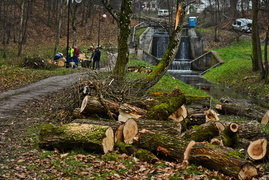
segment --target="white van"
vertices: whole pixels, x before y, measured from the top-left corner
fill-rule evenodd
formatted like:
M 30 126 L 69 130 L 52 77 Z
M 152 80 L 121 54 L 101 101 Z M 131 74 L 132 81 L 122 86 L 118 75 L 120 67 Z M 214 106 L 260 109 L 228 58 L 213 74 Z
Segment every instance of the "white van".
M 169 11 L 166 9 L 161 9 L 159 10 L 158 11 L 158 17 L 165 17 L 169 16 Z
M 250 19 L 242 18 L 238 18 L 240 19 L 236 19 L 236 20 L 232 25 L 233 29 L 238 30 L 244 32 L 251 32 L 252 30 L 252 20 Z

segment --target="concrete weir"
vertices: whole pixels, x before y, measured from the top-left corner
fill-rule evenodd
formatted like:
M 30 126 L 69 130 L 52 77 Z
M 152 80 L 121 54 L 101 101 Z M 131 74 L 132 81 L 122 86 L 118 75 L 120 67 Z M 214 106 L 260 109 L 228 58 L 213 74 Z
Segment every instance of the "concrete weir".
M 223 64 L 222 60 L 215 51 L 204 52 L 204 37 L 198 35 L 194 27 L 183 31 L 182 34 L 181 43 L 179 47 L 178 53 L 172 65 L 175 64 L 175 67 L 169 69 L 179 70 L 179 74 L 181 69 L 176 69 L 182 67 L 182 64 L 188 63 L 190 67 L 189 69 L 196 72 L 200 75 L 204 74 L 207 71 L 211 68 Z M 162 56 L 165 52 L 168 46 L 169 40 L 169 35 L 164 31 L 159 29 L 155 29 L 149 26 L 139 38 L 139 46 L 143 52 L 142 60 L 151 64 L 156 65 L 160 62 Z M 178 65 L 180 63 L 181 61 L 181 65 Z

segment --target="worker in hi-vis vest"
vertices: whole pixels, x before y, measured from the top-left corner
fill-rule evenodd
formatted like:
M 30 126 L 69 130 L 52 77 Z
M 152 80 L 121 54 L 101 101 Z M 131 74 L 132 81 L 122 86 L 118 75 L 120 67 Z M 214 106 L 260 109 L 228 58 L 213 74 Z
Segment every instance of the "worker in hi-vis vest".
M 70 64 L 68 63 L 73 62 L 74 49 L 70 46 L 69 45 L 68 54 L 68 58 L 69 56 L 68 61 L 67 63 Z

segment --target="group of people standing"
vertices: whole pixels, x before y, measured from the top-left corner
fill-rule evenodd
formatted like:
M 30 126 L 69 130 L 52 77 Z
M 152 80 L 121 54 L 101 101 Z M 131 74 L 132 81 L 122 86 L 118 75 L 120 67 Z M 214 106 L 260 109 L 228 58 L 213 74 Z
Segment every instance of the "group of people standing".
M 69 58 L 67 63 L 74 62 L 76 66 L 78 66 L 78 62 L 79 52 L 79 48 L 78 50 L 77 45 L 76 47 L 74 44 L 73 49 L 70 45 L 68 51 L 68 56 Z
M 71 62 L 74 62 L 77 67 L 78 65 L 79 50 L 78 47 L 74 45 L 73 47 L 69 46 L 68 51 L 68 55 L 67 66 L 65 67 L 69 67 L 69 64 L 71 64 Z M 92 52 L 92 54 L 90 58 L 93 62 L 93 69 L 95 69 L 99 70 L 100 68 L 100 61 L 101 53 L 98 46 L 94 48 L 92 45 L 89 50 L 93 51 Z M 63 57 L 63 54 L 61 53 L 54 55 L 54 60 L 57 60 Z

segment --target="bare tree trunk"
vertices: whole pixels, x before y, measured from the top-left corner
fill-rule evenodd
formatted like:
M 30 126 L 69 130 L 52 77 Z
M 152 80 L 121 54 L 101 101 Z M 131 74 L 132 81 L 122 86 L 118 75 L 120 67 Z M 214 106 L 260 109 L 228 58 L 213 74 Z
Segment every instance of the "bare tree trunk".
M 239 0 L 230 0 L 231 7 L 233 14 L 234 19 L 235 18 L 237 14 L 237 7 L 236 9 L 238 1 Z
M 16 11 L 17 13 L 16 8 L 16 3 L 14 3 L 13 17 L 13 42 L 16 43 L 16 25 L 15 21 L 16 17 Z
M 265 42 L 264 53 L 264 57 L 265 71 L 265 75 L 266 81 L 269 81 L 268 74 L 269 74 L 268 69 L 269 69 L 268 66 L 269 66 L 268 63 L 267 55 L 268 43 L 268 31 L 269 25 L 267 28 Z
M 255 71 L 259 70 L 260 72 L 261 78 L 264 78 L 265 76 L 264 67 L 263 69 L 262 60 L 261 51 L 259 34 L 258 19 L 258 0 L 252 0 L 252 21 L 253 19 L 252 28 L 252 65 L 252 70 Z
M 50 26 L 51 16 L 51 0 L 47 0 L 48 2 L 48 20 L 47 25 Z
M 94 22 L 95 18 L 94 17 L 96 11 L 95 10 L 97 9 L 93 8 L 92 15 L 91 14 L 92 20 L 91 27 L 90 28 L 90 32 L 88 38 L 90 40 L 92 35 Z
M 74 12 L 73 10 L 72 17 L 72 22 L 73 36 L 73 45 L 76 45 L 76 24 L 77 16 L 76 18 L 77 14 L 78 3 L 75 3 Z
M 6 23 L 7 19 L 7 0 L 4 0 L 3 5 L 5 7 L 3 7 L 4 23 L 4 34 L 3 45 L 4 47 L 3 46 L 4 51 L 3 58 L 6 58 L 7 56 L 7 21 Z M 1 5 L 2 7 L 2 4 Z
M 24 17 L 23 19 L 24 13 L 25 0 L 23 0 L 21 1 L 20 14 L 20 24 L 19 28 L 20 27 L 19 42 L 19 47 L 18 56 L 22 56 L 23 54 L 23 25 Z
M 85 24 L 84 31 L 84 38 L 87 39 L 88 25 L 88 21 L 91 16 L 91 4 L 89 3 L 87 3 L 86 10 Z
M 120 80 L 124 78 L 125 77 L 128 64 L 129 56 L 129 50 L 128 39 L 130 35 L 131 31 L 130 26 L 131 22 L 130 17 L 131 19 L 132 10 L 131 6 L 133 1 L 129 0 L 122 0 L 121 7 L 120 11 L 117 14 L 110 4 L 110 1 L 106 0 L 102 0 L 102 2 L 106 8 L 110 13 L 117 21 L 120 32 L 118 39 L 118 43 L 119 45 L 118 50 L 118 54 L 116 64 L 113 70 L 113 76 Z
M 24 27 L 23 42 L 23 44 L 26 44 L 27 35 L 28 27 L 28 22 L 30 18 L 30 15 L 32 11 L 32 0 L 28 0 L 27 5 L 27 14 Z
M 241 0 L 241 8 L 242 16 L 245 17 L 244 4 L 243 0 Z
M 57 30 L 56 42 L 55 44 L 54 55 L 58 52 L 60 39 L 61 35 L 61 31 L 62 21 L 63 8 L 64 0 L 60 0 L 59 5 L 60 10 L 59 15 L 59 20 Z

